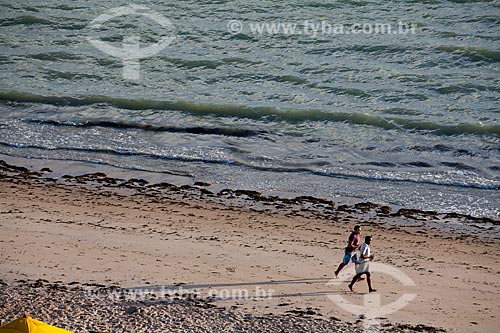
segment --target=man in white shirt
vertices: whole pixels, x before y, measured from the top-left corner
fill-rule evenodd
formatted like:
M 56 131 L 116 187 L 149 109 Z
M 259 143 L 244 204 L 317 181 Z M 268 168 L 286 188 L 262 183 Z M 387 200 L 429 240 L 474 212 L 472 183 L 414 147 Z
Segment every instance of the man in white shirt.
M 353 278 L 351 282 L 348 286 L 351 291 L 353 291 L 353 287 L 356 281 L 364 274 L 368 277 L 366 278 L 369 289 L 369 292 L 376 292 L 376 290 L 372 288 L 370 275 L 369 268 L 369 262 L 373 260 L 375 256 L 371 255 L 370 245 L 372 238 L 371 236 L 365 236 L 365 242 L 361 246 L 360 251 L 360 255 L 357 261 L 356 274 Z

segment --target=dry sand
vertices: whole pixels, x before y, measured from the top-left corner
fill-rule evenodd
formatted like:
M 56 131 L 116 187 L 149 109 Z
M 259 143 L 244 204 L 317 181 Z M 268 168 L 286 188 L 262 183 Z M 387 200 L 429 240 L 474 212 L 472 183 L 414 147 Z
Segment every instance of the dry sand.
M 0 318 L 5 323 L 27 311 L 33 316 L 78 332 L 104 330 L 112 332 L 207 331 L 281 331 L 356 331 L 355 323 L 362 324 L 358 314 L 344 310 L 328 296 L 342 296 L 347 302 L 362 305 L 367 289 L 365 281 L 355 285 L 355 294 L 348 291 L 346 282 L 355 272 L 351 264 L 343 270 L 340 281 L 332 279 L 334 271 L 341 259 L 345 240 L 355 223 L 362 225 L 364 235 L 373 235 L 372 250 L 378 263 L 391 265 L 410 277 L 416 286 L 404 286 L 389 275 L 379 272 L 373 273 L 373 283 L 382 304 L 388 304 L 405 294 L 417 294 L 416 298 L 403 308 L 380 319 L 386 330 L 396 331 L 395 324 L 410 324 L 405 331 L 432 331 L 431 326 L 453 332 L 497 332 L 500 325 L 500 248 L 498 239 L 485 237 L 489 230 L 480 227 L 481 223 L 499 223 L 492 220 L 477 220 L 479 236 L 469 236 L 449 231 L 446 225 L 455 225 L 453 215 L 437 215 L 414 212 L 391 213 L 385 208 L 366 203 L 351 207 L 332 207 L 331 203 L 305 198 L 296 201 L 258 200 L 259 194 L 227 191 L 217 197 L 202 187 L 149 186 L 139 181 L 125 183 L 98 175 L 55 181 L 3 164 L 0 179 L 0 278 L 6 283 L 0 290 Z M 116 289 L 90 288 L 93 284 L 136 289 L 119 303 L 110 297 Z M 137 291 L 154 292 L 163 297 L 140 302 Z M 34 286 L 31 281 L 45 279 Z M 443 223 L 442 231 L 435 227 Z

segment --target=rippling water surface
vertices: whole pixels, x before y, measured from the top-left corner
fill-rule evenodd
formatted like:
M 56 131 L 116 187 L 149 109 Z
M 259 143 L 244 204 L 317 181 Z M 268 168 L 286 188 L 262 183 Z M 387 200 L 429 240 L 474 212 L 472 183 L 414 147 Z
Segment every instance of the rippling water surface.
M 496 1 L 302 1 L 174 1 L 135 1 L 171 20 L 173 28 L 166 32 L 177 40 L 158 54 L 140 61 L 140 81 L 122 78 L 122 61 L 97 50 L 86 38 L 92 35 L 121 48 L 123 36 L 138 35 L 143 46 L 156 42 L 166 33 L 157 24 L 137 15 L 112 19 L 97 31 L 89 26 L 90 21 L 110 9 L 129 4 L 118 1 L 44 1 L 24 2 L 4 0 L 0 5 L 0 153 L 25 157 L 83 161 L 156 172 L 177 172 L 225 186 L 272 192 L 287 192 L 333 198 L 343 196 L 433 210 L 456 211 L 475 215 L 500 216 L 500 2 Z M 415 34 L 332 35 L 328 34 L 254 34 L 249 30 L 252 23 L 295 23 L 300 26 L 304 21 L 351 25 L 355 23 L 387 23 L 397 26 L 399 20 L 416 27 Z M 244 29 L 236 35 L 227 29 L 230 20 L 238 20 Z

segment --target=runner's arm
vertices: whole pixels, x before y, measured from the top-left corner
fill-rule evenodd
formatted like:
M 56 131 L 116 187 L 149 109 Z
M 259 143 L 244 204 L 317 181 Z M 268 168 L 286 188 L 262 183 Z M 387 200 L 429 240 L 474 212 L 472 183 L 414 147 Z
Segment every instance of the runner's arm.
M 355 245 L 354 242 L 354 238 L 353 240 L 349 240 L 348 247 L 353 249 L 357 249 L 361 246 L 359 245 Z

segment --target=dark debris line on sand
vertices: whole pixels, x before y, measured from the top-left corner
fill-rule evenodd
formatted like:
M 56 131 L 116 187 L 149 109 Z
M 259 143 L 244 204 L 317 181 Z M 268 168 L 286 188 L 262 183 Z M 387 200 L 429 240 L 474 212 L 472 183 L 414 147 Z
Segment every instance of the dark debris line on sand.
M 90 185 L 94 190 L 119 191 L 129 191 L 133 195 L 143 195 L 152 199 L 152 202 L 160 202 L 164 200 L 175 200 L 189 198 L 192 202 L 224 204 L 227 208 L 243 208 L 256 212 L 275 213 L 279 211 L 286 216 L 298 216 L 339 221 L 352 217 L 351 214 L 362 214 L 368 219 L 381 218 L 385 221 L 392 219 L 400 222 L 395 224 L 403 225 L 407 220 L 411 224 L 419 224 L 431 221 L 445 225 L 447 220 L 458 222 L 465 225 L 491 226 L 488 230 L 500 227 L 500 220 L 486 217 L 476 217 L 468 215 L 453 213 L 444 213 L 407 208 L 401 208 L 394 212 L 392 207 L 369 202 L 361 202 L 351 205 L 336 205 L 334 201 L 308 196 L 300 196 L 293 198 L 286 198 L 275 196 L 266 196 L 258 191 L 223 189 L 215 193 L 206 188 L 212 184 L 201 182 L 195 182 L 193 186 L 189 185 L 178 186 L 167 183 L 150 184 L 145 179 L 122 179 L 109 177 L 103 172 L 74 176 L 66 175 L 59 179 L 50 178 L 45 175 L 50 169 L 44 168 L 39 172 L 12 165 L 0 159 L 0 179 L 11 179 L 22 183 L 24 182 L 56 185 L 56 184 L 85 187 Z M 472 229 L 464 233 L 459 230 L 453 230 L 454 234 L 462 234 L 463 237 L 484 234 L 481 228 L 477 230 Z

